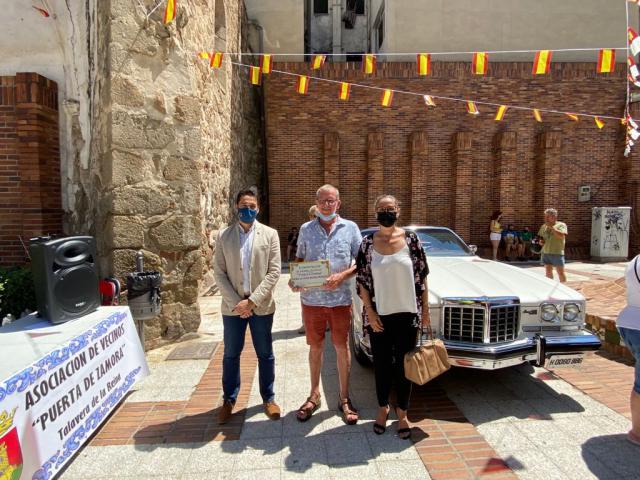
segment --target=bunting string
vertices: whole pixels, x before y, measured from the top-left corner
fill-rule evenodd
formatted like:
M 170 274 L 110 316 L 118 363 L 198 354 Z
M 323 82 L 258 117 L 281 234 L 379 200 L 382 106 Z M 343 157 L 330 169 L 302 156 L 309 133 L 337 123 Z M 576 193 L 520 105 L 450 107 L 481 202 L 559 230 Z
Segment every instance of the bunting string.
M 623 121 L 627 122 L 628 117 L 615 116 L 584 112 L 566 111 L 549 108 L 537 107 L 531 107 L 500 102 L 492 102 L 467 98 L 456 97 L 434 94 L 430 92 L 419 92 L 404 90 L 394 89 L 352 82 L 348 82 L 350 89 L 359 88 L 378 91 L 382 95 L 386 92 L 390 92 L 394 95 L 405 95 L 419 97 L 423 99 L 427 105 L 435 106 L 434 100 L 440 100 L 461 103 L 467 106 L 473 104 L 476 106 L 486 106 L 498 108 L 505 107 L 505 110 L 518 110 L 531 112 L 536 121 L 541 113 L 550 114 L 563 115 L 573 119 L 574 117 L 586 117 L 594 120 L 597 118 L 600 122 L 604 119 L 614 120 L 618 122 Z M 308 81 L 315 81 L 335 84 L 343 88 L 342 85 L 348 83 L 341 80 L 336 80 L 305 74 L 295 73 L 277 69 L 271 69 L 270 72 L 296 78 L 297 82 L 300 77 L 305 77 L 305 82 L 308 89 Z M 235 66 L 246 68 L 251 72 L 255 72 L 260 68 L 253 65 L 246 64 L 229 60 L 225 56 L 224 60 Z
M 585 52 L 605 50 L 618 50 L 627 51 L 627 46 L 622 47 L 604 47 L 582 48 L 548 49 L 507 50 L 490 50 L 482 51 L 482 53 L 494 55 L 499 54 L 532 53 L 535 54 L 542 51 L 558 53 L 565 52 Z M 419 54 L 427 53 L 433 56 L 460 55 L 472 55 L 478 53 L 477 49 L 476 51 L 458 51 L 436 52 L 427 52 L 423 51 L 417 52 L 406 52 L 402 53 L 394 52 L 379 52 L 372 54 L 378 57 L 406 56 L 415 58 Z M 310 57 L 316 57 L 319 53 L 270 53 L 269 55 L 276 57 L 280 56 L 301 57 L 299 56 Z M 227 55 L 250 55 L 258 57 L 268 54 L 261 53 L 221 52 Z M 327 57 L 338 56 L 345 57 L 347 53 L 322 53 L 322 55 Z

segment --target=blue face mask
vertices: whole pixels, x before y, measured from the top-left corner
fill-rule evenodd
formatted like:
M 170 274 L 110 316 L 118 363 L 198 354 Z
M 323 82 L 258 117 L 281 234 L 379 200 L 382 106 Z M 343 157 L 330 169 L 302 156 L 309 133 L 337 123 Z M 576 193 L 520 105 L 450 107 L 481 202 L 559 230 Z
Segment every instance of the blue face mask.
M 333 220 L 337 215 L 337 213 L 335 212 L 329 215 L 325 215 L 323 214 L 319 211 L 317 211 L 316 214 L 316 216 L 322 220 L 322 221 L 329 222 Z
M 247 207 L 237 208 L 237 214 L 240 221 L 244 223 L 250 224 L 254 222 L 256 218 L 258 213 L 257 209 L 255 210 Z

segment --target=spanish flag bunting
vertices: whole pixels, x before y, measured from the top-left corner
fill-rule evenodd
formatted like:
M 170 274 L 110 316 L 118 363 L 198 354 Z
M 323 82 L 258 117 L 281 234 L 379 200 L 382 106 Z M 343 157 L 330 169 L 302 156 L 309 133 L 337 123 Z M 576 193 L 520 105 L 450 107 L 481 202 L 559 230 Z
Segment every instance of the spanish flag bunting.
M 262 56 L 261 61 L 261 72 L 264 74 L 270 74 L 272 69 L 272 55 L 268 54 L 266 54 Z
M 210 67 L 213 68 L 220 68 L 222 64 L 223 58 L 223 53 L 219 52 L 214 52 L 212 56 L 211 55 Z
M 598 128 L 601 129 L 603 128 L 605 124 L 600 118 L 596 116 L 595 118 L 594 116 L 594 120 Z
M 302 75 L 298 77 L 297 86 L 297 93 L 302 94 L 302 95 L 307 94 L 308 90 L 309 82 L 309 77 L 304 75 Z
M 537 122 L 542 122 L 542 119 L 540 111 L 537 109 L 533 109 L 533 113 L 534 117 Z
M 435 102 L 432 97 L 433 96 L 428 95 L 424 95 L 423 97 L 425 105 L 428 106 L 436 106 Z
M 494 120 L 497 121 L 501 121 L 504 117 L 508 108 L 509 107 L 503 105 L 499 107 L 496 113 Z
M 479 111 L 474 101 L 467 101 L 467 112 L 470 114 L 475 115 L 479 115 L 480 112 Z
M 376 56 L 371 54 L 367 54 L 363 56 L 363 72 L 366 74 L 371 74 L 375 73 L 376 67 Z
M 640 38 L 637 33 L 633 28 L 629 27 L 628 30 L 628 42 L 629 48 L 631 52 L 635 57 L 640 51 Z
M 633 81 L 637 80 L 640 75 L 640 72 L 637 65 L 636 64 L 633 56 L 628 56 L 627 60 L 629 68 L 629 72 Z
M 425 76 L 430 74 L 430 54 L 421 53 L 417 55 L 417 68 L 419 76 Z
M 472 67 L 472 73 L 478 75 L 484 75 L 487 73 L 488 63 L 488 54 L 481 52 L 477 52 L 473 54 Z
M 209 53 L 205 51 L 202 51 L 198 53 L 198 57 L 201 59 L 206 59 L 206 60 L 210 59 L 210 57 Z
M 312 65 L 312 69 L 317 70 L 321 68 L 324 64 L 326 60 L 326 55 L 316 55 L 313 60 Z
M 533 70 L 532 72 L 534 75 L 539 74 L 545 74 L 549 73 L 552 54 L 552 52 L 548 50 L 541 50 L 536 53 L 533 66 Z
M 611 49 L 601 49 L 599 52 L 597 68 L 597 73 L 610 73 L 614 71 L 615 65 L 615 50 Z
M 260 85 L 261 83 L 261 71 L 260 67 L 255 66 L 251 66 L 250 69 L 250 81 L 252 85 Z
M 570 113 L 566 113 L 567 117 L 571 120 L 577 122 L 579 121 L 579 119 L 578 115 Z
M 176 11 L 176 0 L 167 0 L 167 2 L 164 15 L 163 23 L 166 24 L 170 23 L 175 19 Z
M 345 101 L 349 99 L 351 87 L 351 84 L 350 84 L 346 82 L 341 82 L 339 97 L 341 101 L 342 100 Z
M 388 107 L 391 105 L 393 97 L 393 91 L 389 89 L 385 89 L 382 95 L 381 103 L 383 107 Z

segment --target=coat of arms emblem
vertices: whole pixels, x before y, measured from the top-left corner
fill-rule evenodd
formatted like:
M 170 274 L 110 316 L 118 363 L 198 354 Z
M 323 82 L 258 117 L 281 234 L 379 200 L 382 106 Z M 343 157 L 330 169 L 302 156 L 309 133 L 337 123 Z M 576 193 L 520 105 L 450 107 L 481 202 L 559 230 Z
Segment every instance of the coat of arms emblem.
M 14 408 L 12 412 L 2 411 L 0 414 L 0 480 L 19 480 L 22 472 L 23 462 L 17 429 L 13 424 L 13 420 L 16 409 Z

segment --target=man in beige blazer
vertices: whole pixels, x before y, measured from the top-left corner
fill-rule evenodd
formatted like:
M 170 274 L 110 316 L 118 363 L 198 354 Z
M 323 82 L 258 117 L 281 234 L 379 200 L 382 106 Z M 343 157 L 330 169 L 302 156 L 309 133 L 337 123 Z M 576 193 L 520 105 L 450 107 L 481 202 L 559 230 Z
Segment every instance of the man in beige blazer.
M 258 361 L 260 393 L 263 399 L 265 412 L 269 418 L 276 420 L 280 418 L 280 409 L 274 400 L 275 360 L 272 345 L 272 326 L 275 307 L 273 292 L 281 273 L 281 259 L 279 238 L 277 231 L 255 220 L 259 209 L 256 192 L 250 189 L 237 193 L 236 202 L 238 222 L 221 231 L 216 242 L 214 262 L 214 275 L 222 296 L 222 312 L 224 331 L 223 376 L 222 380 L 224 402 L 218 413 L 218 423 L 226 423 L 231 417 L 240 387 L 240 357 L 243 349 L 246 329 L 248 324 Z

